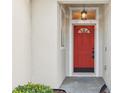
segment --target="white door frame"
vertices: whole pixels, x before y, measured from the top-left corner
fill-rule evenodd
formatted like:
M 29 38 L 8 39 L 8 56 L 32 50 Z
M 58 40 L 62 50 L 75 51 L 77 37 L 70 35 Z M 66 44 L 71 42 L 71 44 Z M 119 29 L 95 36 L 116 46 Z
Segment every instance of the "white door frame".
M 96 20 L 89 20 L 83 21 L 85 20 L 81 21 L 83 20 L 72 20 L 72 10 L 76 10 L 79 9 L 77 10 L 81 9 L 82 11 L 82 8 L 78 7 L 80 8 L 75 8 L 71 7 L 70 10 L 70 19 L 69 26 L 70 24 L 69 35 L 69 75 L 67 76 L 89 76 L 90 78 L 90 76 L 94 77 L 92 76 L 96 77 L 100 76 L 99 67 L 100 66 L 99 61 L 99 30 L 98 32 L 99 26 L 99 20 L 98 22 L 99 15 L 99 11 L 98 7 L 85 7 L 85 9 L 95 9 L 96 11 Z M 91 25 L 95 25 L 95 45 L 94 50 L 95 48 L 95 54 L 94 54 L 95 56 L 94 61 L 95 65 L 94 66 L 95 70 L 94 73 L 73 73 L 73 25 L 78 25 L 76 24 Z

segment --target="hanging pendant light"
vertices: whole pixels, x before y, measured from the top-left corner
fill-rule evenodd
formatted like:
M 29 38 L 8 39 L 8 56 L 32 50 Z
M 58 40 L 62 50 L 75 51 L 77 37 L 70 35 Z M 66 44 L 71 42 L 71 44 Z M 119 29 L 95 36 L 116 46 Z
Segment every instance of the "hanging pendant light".
M 87 11 L 84 9 L 85 10 L 81 11 L 81 20 L 86 20 L 87 18 Z

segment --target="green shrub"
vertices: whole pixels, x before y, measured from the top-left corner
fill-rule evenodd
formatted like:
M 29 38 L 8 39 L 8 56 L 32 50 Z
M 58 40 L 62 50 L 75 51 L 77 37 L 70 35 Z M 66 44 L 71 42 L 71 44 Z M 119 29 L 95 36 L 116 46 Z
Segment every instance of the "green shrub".
M 53 90 L 48 86 L 43 85 L 39 84 L 34 84 L 29 82 L 28 84 L 21 86 L 20 85 L 13 90 L 12 93 L 53 93 Z

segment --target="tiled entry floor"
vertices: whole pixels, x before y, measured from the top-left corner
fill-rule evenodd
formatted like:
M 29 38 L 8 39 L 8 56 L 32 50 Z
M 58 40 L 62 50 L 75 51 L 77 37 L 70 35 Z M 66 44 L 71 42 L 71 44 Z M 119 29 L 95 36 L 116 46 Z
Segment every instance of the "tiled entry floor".
M 100 90 L 102 86 L 105 82 L 104 82 L 103 78 L 99 77 L 66 77 L 62 84 L 60 88 L 66 90 L 67 93 L 99 93 Z

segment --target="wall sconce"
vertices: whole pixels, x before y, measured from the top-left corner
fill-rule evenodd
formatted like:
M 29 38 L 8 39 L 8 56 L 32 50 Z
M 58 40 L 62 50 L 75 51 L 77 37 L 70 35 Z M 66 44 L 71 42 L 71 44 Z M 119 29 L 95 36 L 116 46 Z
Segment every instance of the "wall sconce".
M 81 20 L 87 20 L 87 11 L 84 9 L 81 13 Z

